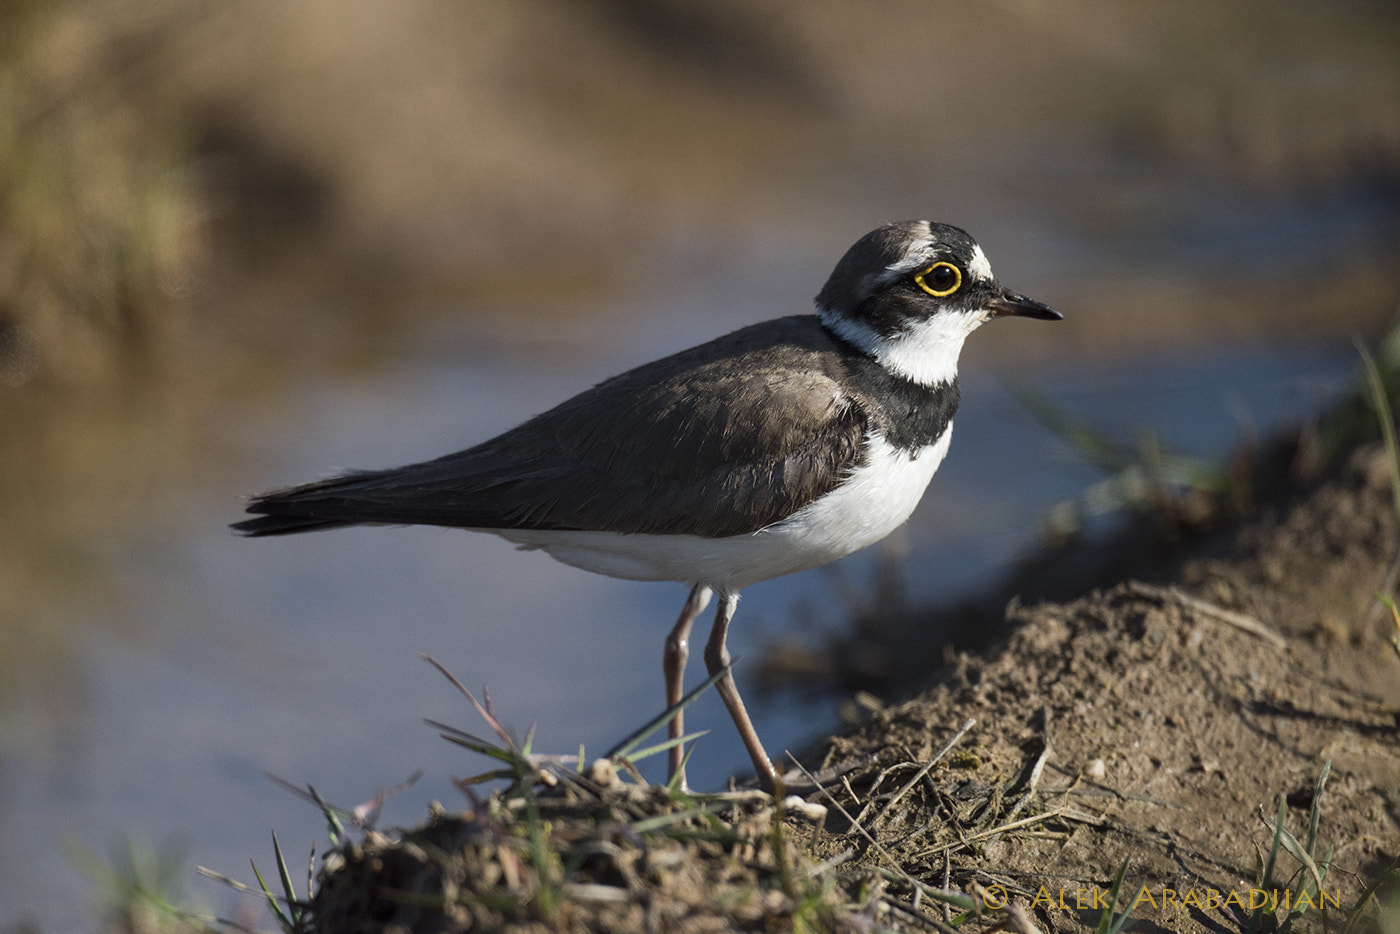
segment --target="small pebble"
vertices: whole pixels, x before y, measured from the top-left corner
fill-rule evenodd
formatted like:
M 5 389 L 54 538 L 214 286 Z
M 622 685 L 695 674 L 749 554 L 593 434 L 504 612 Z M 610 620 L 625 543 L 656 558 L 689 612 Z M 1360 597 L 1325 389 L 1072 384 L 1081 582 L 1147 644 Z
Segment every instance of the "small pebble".
M 784 800 L 783 805 L 787 813 L 803 817 L 814 823 L 823 822 L 829 810 L 821 804 L 811 803 L 796 795 L 790 795 Z

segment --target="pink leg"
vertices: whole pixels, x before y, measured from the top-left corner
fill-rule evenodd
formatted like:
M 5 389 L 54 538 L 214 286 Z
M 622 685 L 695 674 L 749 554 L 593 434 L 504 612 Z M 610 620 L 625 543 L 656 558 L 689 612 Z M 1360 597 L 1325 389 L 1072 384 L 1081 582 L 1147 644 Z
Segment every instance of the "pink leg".
M 777 774 L 751 722 L 730 670 L 717 682 L 717 686 L 752 760 L 757 778 L 764 789 L 773 792 L 776 787 Z M 705 662 L 712 677 L 732 663 L 726 644 L 727 630 L 737 605 L 738 594 L 721 594 L 713 627 L 705 651 Z
M 712 592 L 708 586 L 697 584 L 692 588 L 685 605 L 674 627 L 666 639 L 663 666 L 666 685 L 666 706 L 670 707 L 680 701 L 683 691 L 683 676 L 689 653 L 689 636 L 693 623 L 710 601 Z M 668 777 L 680 776 L 680 788 L 684 790 L 686 786 L 682 765 L 683 749 L 679 744 L 669 749 L 669 764 Z M 678 712 L 669 724 L 669 737 L 676 740 L 684 734 L 683 712 Z

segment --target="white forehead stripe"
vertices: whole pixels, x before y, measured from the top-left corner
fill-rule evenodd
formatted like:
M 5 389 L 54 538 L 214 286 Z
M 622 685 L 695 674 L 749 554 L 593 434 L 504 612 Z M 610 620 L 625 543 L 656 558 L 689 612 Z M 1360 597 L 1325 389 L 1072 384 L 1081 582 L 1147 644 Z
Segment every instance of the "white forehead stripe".
M 903 258 L 886 266 L 884 271 L 867 278 L 867 285 L 873 286 L 872 291 L 892 283 L 907 273 L 922 269 L 933 261 L 938 252 L 939 241 L 934 238 L 926 222 L 924 226 L 925 236 L 910 243 Z M 992 281 L 993 275 L 990 264 L 981 246 L 973 242 L 971 258 L 966 271 L 971 279 L 981 281 Z
M 925 221 L 922 226 L 923 236 L 910 242 L 902 258 L 885 266 L 881 271 L 868 274 L 862 280 L 861 291 L 867 294 L 872 294 L 894 283 L 908 273 L 922 269 L 928 265 L 935 254 L 937 243 L 928 225 Z
M 972 258 L 969 263 L 967 272 L 974 280 L 991 281 L 993 277 L 991 266 L 980 245 L 974 244 Z
M 885 267 L 891 275 L 883 278 L 893 282 L 903 274 L 923 267 L 933 255 L 936 242 L 929 224 L 921 221 L 922 236 L 911 241 L 903 258 Z

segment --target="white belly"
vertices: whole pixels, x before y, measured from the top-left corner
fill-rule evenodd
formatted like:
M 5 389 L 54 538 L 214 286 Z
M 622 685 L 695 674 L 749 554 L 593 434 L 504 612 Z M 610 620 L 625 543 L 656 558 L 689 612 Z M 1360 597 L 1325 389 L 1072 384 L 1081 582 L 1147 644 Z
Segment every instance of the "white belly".
M 835 490 L 814 501 L 789 518 L 751 534 L 714 538 L 691 535 L 646 535 L 591 531 L 489 530 L 525 549 L 542 549 L 561 562 L 595 573 L 626 579 L 706 584 L 719 593 L 734 593 L 755 582 L 823 565 L 881 540 L 908 519 L 948 450 L 952 424 L 937 442 L 912 454 L 896 449 L 879 436 L 873 436 L 868 463 Z

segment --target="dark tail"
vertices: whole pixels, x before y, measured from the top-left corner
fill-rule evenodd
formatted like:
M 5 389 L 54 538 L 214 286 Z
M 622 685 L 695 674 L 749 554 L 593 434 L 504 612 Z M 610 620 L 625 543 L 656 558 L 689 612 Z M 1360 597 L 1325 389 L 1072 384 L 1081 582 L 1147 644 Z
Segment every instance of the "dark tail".
M 272 491 L 253 498 L 246 511 L 256 517 L 232 524 L 232 528 L 249 536 L 282 535 L 367 524 L 388 525 L 422 524 L 464 528 L 507 528 L 530 523 L 502 512 L 497 503 L 497 493 L 502 484 L 460 468 L 458 463 L 467 452 L 447 458 L 388 470 L 354 472 L 298 486 Z
M 360 515 L 355 503 L 346 497 L 345 490 L 356 486 L 366 478 L 372 476 L 372 472 L 358 472 L 298 486 L 277 490 L 254 497 L 245 510 L 256 517 L 231 524 L 231 528 L 250 537 L 290 534 L 346 527 L 374 520 Z
M 289 534 L 346 527 L 356 523 L 316 518 L 272 514 L 259 516 L 231 524 L 231 528 L 249 537 L 257 537 Z M 249 506 L 249 512 L 257 511 L 254 506 Z

